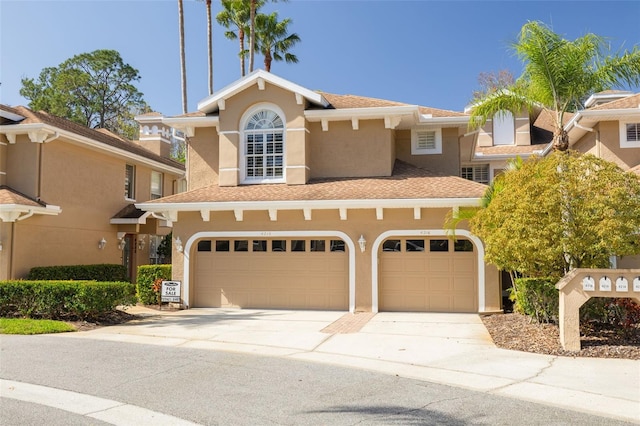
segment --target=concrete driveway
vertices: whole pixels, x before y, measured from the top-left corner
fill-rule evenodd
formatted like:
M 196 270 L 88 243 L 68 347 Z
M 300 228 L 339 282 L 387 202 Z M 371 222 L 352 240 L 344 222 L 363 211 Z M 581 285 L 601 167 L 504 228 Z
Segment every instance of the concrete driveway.
M 65 334 L 60 338 L 87 338 L 199 349 L 232 351 L 326 363 L 370 370 L 527 400 L 640 423 L 640 362 L 630 360 L 558 357 L 506 350 L 496 348 L 478 314 L 400 313 L 348 314 L 344 312 L 238 309 L 193 309 L 181 311 L 157 311 L 136 307 L 129 310 L 144 317 L 126 324 L 82 332 Z

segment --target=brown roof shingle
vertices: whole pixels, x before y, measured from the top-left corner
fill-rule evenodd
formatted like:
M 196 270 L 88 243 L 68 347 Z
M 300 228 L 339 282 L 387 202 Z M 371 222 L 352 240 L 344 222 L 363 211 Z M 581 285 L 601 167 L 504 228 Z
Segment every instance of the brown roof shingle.
M 28 206 L 39 207 L 46 207 L 46 204 L 38 201 L 27 196 L 3 184 L 0 188 L 0 205 L 13 204 Z
M 392 176 L 386 177 L 325 178 L 314 179 L 303 185 L 270 184 L 254 185 L 243 185 L 235 187 L 223 187 L 213 185 L 152 201 L 151 203 L 188 203 L 211 202 L 254 202 L 287 201 L 344 200 L 420 199 L 457 198 L 480 198 L 486 190 L 485 185 L 454 176 L 442 175 L 410 165 L 401 161 L 396 161 Z
M 595 107 L 589 109 L 590 111 L 597 110 L 627 109 L 640 109 L 640 93 L 631 96 L 625 97 L 625 98 L 605 103 Z

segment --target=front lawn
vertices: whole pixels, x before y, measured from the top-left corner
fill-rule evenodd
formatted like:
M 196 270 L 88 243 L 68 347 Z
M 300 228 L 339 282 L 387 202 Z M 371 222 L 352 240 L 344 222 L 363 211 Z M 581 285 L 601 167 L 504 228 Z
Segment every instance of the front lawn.
M 25 335 L 42 334 L 66 332 L 75 331 L 76 329 L 71 325 L 61 321 L 38 319 L 3 318 L 0 318 L 0 334 L 20 334 Z

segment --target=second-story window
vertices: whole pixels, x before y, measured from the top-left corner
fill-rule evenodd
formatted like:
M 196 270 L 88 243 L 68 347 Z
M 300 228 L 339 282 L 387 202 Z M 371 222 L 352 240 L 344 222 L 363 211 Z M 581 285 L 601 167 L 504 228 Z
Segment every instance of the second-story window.
M 284 178 L 285 133 L 284 122 L 278 113 L 270 109 L 265 108 L 254 111 L 250 114 L 243 129 L 244 179 L 246 183 L 282 182 Z
M 150 199 L 157 199 L 163 197 L 163 176 L 161 172 L 151 171 L 151 194 Z
M 465 179 L 485 184 L 489 184 L 490 179 L 489 174 L 490 171 L 488 163 L 483 165 L 465 166 L 461 167 L 461 177 L 465 178 Z
M 135 200 L 135 166 L 128 164 L 125 167 L 125 199 Z
M 621 148 L 640 148 L 640 122 L 620 122 L 620 144 Z

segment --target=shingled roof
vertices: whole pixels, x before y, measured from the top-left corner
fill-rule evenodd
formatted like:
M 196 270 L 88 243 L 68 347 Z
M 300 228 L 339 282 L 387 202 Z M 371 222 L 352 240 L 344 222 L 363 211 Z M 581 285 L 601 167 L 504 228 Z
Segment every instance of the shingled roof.
M 589 109 L 590 111 L 599 110 L 629 109 L 640 109 L 640 93 L 613 101 L 605 103 Z
M 219 202 L 254 202 L 287 201 L 342 200 L 419 199 L 476 198 L 480 198 L 486 190 L 485 185 L 458 177 L 439 174 L 397 160 L 391 177 L 322 178 L 310 180 L 307 184 L 301 185 L 272 184 L 250 185 L 242 185 L 234 187 L 223 187 L 213 185 L 151 201 L 146 204 Z
M 0 188 L 0 205 L 17 205 L 35 207 L 46 207 L 46 203 L 41 202 L 27 196 L 3 184 Z
M 184 165 L 171 159 L 162 157 L 130 141 L 115 135 L 107 131 L 92 129 L 63 118 L 55 116 L 43 111 L 35 111 L 23 106 L 11 107 L 4 105 L 0 105 L 0 109 L 25 117 L 26 118 L 18 123 L 10 123 L 19 125 L 39 123 L 48 125 L 88 138 L 106 145 L 126 151 L 158 162 L 173 167 L 184 170 Z

